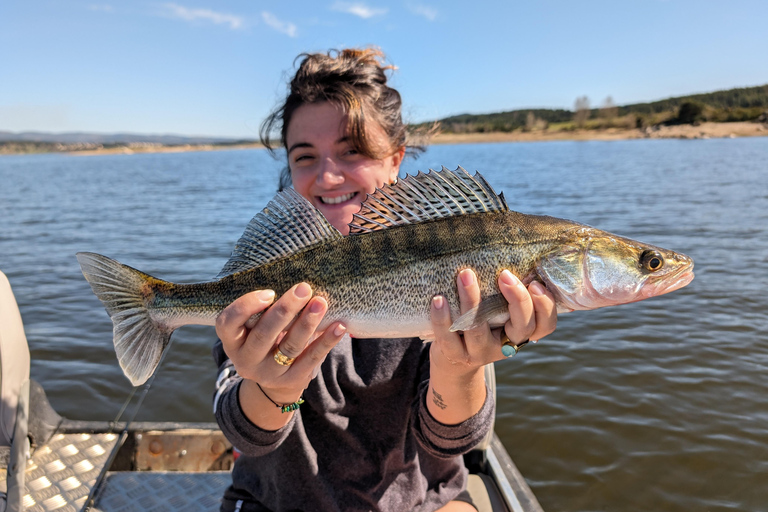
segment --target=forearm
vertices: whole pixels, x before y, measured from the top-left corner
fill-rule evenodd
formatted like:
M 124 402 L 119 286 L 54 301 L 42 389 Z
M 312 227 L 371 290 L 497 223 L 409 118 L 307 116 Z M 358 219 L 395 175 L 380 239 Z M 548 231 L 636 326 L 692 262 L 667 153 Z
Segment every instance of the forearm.
M 275 430 L 263 428 L 253 422 L 244 412 L 239 399 L 239 391 L 244 380 L 233 371 L 218 390 L 214 400 L 214 414 L 223 433 L 240 452 L 253 456 L 260 456 L 268 453 L 280 446 L 292 429 L 292 425 L 288 423 L 282 427 Z M 287 415 L 292 417 L 293 413 Z
M 433 360 L 430 367 L 430 379 L 426 400 L 429 413 L 438 421 L 447 425 L 454 425 L 465 421 L 478 413 L 484 404 L 487 392 L 483 367 L 475 368 L 468 371 L 455 371 L 459 368 L 447 368 Z

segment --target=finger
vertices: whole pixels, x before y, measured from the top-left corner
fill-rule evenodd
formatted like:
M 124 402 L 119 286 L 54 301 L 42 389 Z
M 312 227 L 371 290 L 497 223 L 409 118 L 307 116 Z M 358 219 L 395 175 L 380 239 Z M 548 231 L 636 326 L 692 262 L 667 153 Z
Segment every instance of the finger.
M 241 296 L 221 312 L 217 318 L 215 326 L 217 335 L 222 341 L 223 346 L 227 354 L 231 357 L 230 351 L 237 351 L 244 343 L 248 334 L 246 324 L 251 317 L 264 311 L 273 302 L 275 295 L 274 290 L 259 290 Z
M 481 301 L 481 295 L 479 285 L 475 272 L 471 269 L 464 269 L 459 274 L 457 280 L 457 287 L 459 296 L 461 313 L 464 313 L 478 306 Z M 487 322 L 473 329 L 463 333 L 465 343 L 469 339 L 475 340 L 482 339 L 488 339 L 490 330 Z
M 288 328 L 302 309 L 310 301 L 312 291 L 310 286 L 306 283 L 299 283 L 291 288 L 284 294 L 265 312 L 251 331 L 249 339 L 253 339 L 254 345 L 263 352 L 255 355 L 259 359 L 265 358 L 267 352 L 271 351 L 280 333 Z
M 505 331 L 510 340 L 516 344 L 529 339 L 530 335 L 535 331 L 536 321 L 532 299 L 528 291 L 518 278 L 507 270 L 503 270 L 499 277 L 499 288 L 508 303 L 508 309 L 510 317 L 509 321 L 505 325 Z
M 327 303 L 325 299 L 321 297 L 313 297 L 304 309 L 300 316 L 291 327 L 288 333 L 279 344 L 279 350 L 288 357 L 295 358 L 303 351 L 322 320 L 327 310 Z
M 436 340 L 441 339 L 449 339 L 454 336 L 458 338 L 458 334 L 450 331 L 452 323 L 450 308 L 448 307 L 447 300 L 441 295 L 436 295 L 431 302 L 431 320 L 434 336 Z
M 304 350 L 291 367 L 291 370 L 298 375 L 304 375 L 307 379 L 311 379 L 316 368 L 324 361 L 328 354 L 341 340 L 347 331 L 346 326 L 339 322 L 332 324 L 316 339 Z
M 438 295 L 433 298 L 431 305 L 431 321 L 434 337 L 432 351 L 437 350 L 452 364 L 465 361 L 469 358 L 468 357 L 462 338 L 459 333 L 450 331 L 452 323 L 450 308 L 445 297 Z
M 465 269 L 460 271 L 457 277 L 457 285 L 460 303 L 460 309 L 462 314 L 477 306 L 480 302 L 480 292 L 475 273 L 472 269 Z
M 539 340 L 550 334 L 555 330 L 557 323 L 557 310 L 554 295 L 540 283 L 534 281 L 528 286 L 528 290 L 533 303 L 535 315 L 535 331 L 529 335 L 531 340 Z

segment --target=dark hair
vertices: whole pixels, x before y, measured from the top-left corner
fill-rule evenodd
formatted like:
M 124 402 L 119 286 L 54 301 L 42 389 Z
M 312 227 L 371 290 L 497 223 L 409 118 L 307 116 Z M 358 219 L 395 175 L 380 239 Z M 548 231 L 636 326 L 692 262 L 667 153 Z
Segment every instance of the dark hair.
M 388 86 L 386 71 L 395 67 L 383 64 L 384 54 L 376 48 L 332 50 L 326 53 L 301 54 L 302 61 L 290 83 L 288 95 L 284 102 L 269 115 L 262 124 L 260 132 L 261 142 L 273 153 L 276 145 L 272 138 L 275 128 L 280 127 L 280 145 L 286 149 L 286 133 L 294 112 L 302 105 L 323 102 L 329 102 L 341 108 L 347 117 L 346 133 L 353 147 L 361 154 L 370 158 L 379 159 L 392 154 L 401 147 L 408 146 L 417 152 L 423 150 L 421 146 L 408 144 L 409 135 L 401 113 L 401 98 L 398 91 Z M 388 138 L 388 144 L 383 148 L 365 135 L 367 121 L 372 121 L 381 126 Z M 281 172 L 279 186 L 280 191 L 291 183 L 290 171 L 287 165 Z

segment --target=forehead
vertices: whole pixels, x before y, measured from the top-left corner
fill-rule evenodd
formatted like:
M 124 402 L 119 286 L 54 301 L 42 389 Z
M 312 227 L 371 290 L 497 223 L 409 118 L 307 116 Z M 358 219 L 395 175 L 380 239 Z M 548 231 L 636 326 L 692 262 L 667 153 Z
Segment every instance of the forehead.
M 327 102 L 311 104 L 306 104 L 299 107 L 294 111 L 287 128 L 286 141 L 289 147 L 294 143 L 320 141 L 329 140 L 335 142 L 346 135 L 346 115 L 341 108 Z

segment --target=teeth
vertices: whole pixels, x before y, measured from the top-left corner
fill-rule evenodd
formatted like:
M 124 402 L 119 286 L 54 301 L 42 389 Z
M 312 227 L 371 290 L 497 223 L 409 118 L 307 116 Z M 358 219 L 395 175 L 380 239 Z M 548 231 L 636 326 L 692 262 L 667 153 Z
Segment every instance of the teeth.
M 341 196 L 335 197 L 320 197 L 321 201 L 325 204 L 338 204 L 348 200 L 355 196 L 355 192 Z

